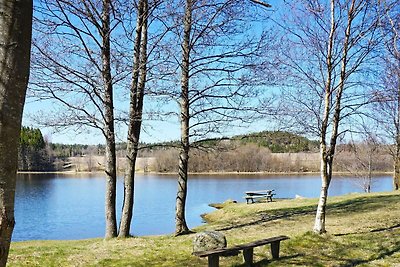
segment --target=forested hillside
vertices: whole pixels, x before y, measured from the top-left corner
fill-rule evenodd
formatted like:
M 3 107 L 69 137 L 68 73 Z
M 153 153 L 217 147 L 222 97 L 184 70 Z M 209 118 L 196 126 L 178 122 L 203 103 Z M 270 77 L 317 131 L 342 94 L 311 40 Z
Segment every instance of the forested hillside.
M 237 136 L 232 139 L 236 140 L 240 140 L 244 144 L 253 143 L 251 144 L 256 144 L 261 147 L 265 147 L 269 149 L 272 153 L 284 153 L 307 152 L 314 152 L 318 151 L 318 141 L 312 141 L 305 137 L 288 132 L 284 131 L 262 131 L 264 132 L 253 133 L 246 135 Z

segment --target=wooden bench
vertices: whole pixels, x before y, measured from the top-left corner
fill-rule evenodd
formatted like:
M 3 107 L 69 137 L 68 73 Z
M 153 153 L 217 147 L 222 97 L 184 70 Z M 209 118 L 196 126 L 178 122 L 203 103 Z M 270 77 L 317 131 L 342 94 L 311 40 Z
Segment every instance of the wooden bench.
M 192 253 L 199 257 L 208 257 L 208 267 L 219 267 L 219 256 L 231 256 L 239 254 L 239 251 L 243 251 L 243 256 L 246 266 L 252 266 L 253 262 L 253 248 L 269 244 L 271 244 L 271 253 L 273 259 L 278 259 L 279 257 L 280 241 L 286 240 L 290 238 L 286 236 L 277 236 L 252 242 L 245 244 L 238 245 L 228 248 L 223 248 L 206 251 L 196 252 Z
M 255 203 L 254 199 L 267 199 L 265 200 L 272 202 L 272 197 L 277 194 L 273 193 L 274 190 L 260 190 L 258 191 L 249 191 L 245 192 L 246 196 L 243 197 L 246 199 L 246 203 L 249 204 L 250 199 L 251 201 L 251 203 Z

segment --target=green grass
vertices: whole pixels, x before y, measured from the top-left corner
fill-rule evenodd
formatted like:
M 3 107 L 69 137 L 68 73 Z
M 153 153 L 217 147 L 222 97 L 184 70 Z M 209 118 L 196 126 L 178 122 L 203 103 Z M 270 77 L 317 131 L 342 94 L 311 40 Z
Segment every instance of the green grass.
M 247 205 L 242 203 L 225 203 L 222 208 L 206 216 L 208 223 L 194 230 L 199 231 L 209 229 L 220 230 L 226 235 L 229 246 L 277 235 L 288 235 L 290 239 L 281 243 L 281 259 L 272 261 L 268 245 L 254 249 L 256 266 L 400 266 L 400 192 L 376 194 L 355 194 L 329 198 L 326 221 L 328 233 L 323 235 L 317 235 L 311 232 L 313 224 L 317 199 L 299 199 Z M 9 266 L 206 266 L 208 261 L 191 255 L 193 235 L 177 237 L 169 236 L 154 236 L 109 240 L 96 239 L 72 241 L 33 241 L 12 243 L 9 259 Z M 220 266 L 243 266 L 241 255 L 232 257 L 221 258 Z

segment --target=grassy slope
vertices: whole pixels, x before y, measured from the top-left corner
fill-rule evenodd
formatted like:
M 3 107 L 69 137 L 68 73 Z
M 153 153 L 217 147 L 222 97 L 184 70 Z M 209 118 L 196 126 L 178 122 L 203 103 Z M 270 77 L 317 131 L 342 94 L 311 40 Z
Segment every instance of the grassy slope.
M 257 266 L 332 266 L 400 266 L 400 192 L 377 194 L 355 194 L 339 197 L 330 198 L 327 219 L 328 234 L 320 236 L 311 233 L 317 199 L 300 199 L 248 205 L 244 204 L 230 204 L 206 216 L 209 223 L 196 229 L 198 231 L 209 229 L 222 230 L 227 237 L 228 246 L 281 234 L 288 235 L 291 239 L 281 243 L 281 259 L 272 262 L 268 246 L 254 249 Z M 13 242 L 9 258 L 9 266 L 207 266 L 207 259 L 200 259 L 191 255 L 193 235 L 179 237 L 165 236 L 142 237 L 119 240 L 108 240 L 96 239 L 76 241 L 43 241 Z M 240 256 L 221 258 L 221 266 L 241 266 L 242 260 Z

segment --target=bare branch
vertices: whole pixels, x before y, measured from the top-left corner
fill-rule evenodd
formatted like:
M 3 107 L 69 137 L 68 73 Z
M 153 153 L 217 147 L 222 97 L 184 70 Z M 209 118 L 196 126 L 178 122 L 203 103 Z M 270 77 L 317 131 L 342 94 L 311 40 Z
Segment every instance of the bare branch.
M 263 1 L 259 0 L 249 0 L 252 2 L 256 4 L 258 4 L 268 8 L 272 7 L 273 6 Z

